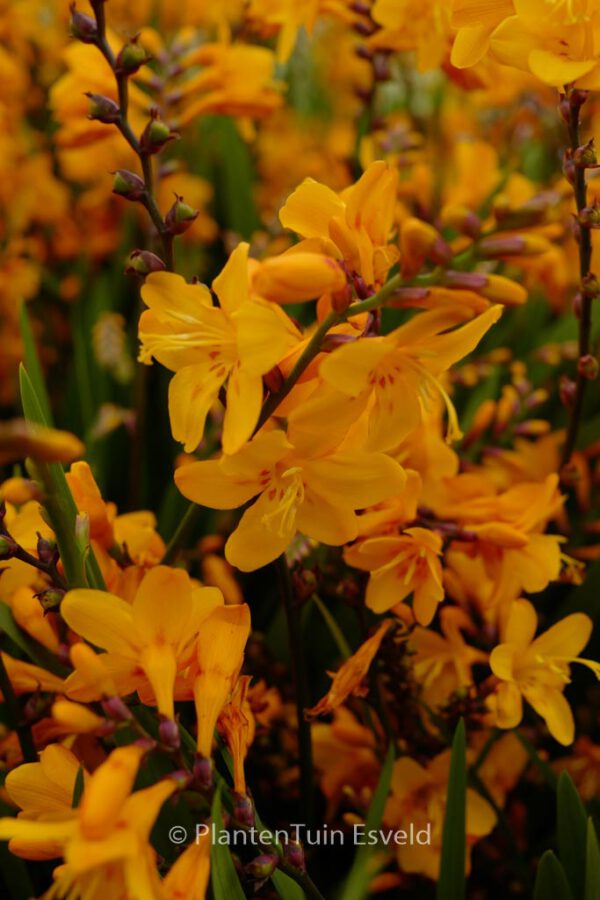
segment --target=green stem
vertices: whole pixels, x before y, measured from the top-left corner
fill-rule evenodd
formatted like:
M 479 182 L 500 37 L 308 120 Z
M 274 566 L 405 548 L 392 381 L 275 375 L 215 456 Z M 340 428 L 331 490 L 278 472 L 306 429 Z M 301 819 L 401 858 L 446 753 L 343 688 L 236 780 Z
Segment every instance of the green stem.
M 0 687 L 12 726 L 16 733 L 22 753 L 25 762 L 37 762 L 38 758 L 33 739 L 30 726 L 23 723 L 20 706 L 13 689 L 4 661 L 2 654 L 0 652 Z
M 342 631 L 327 607 L 316 593 L 312 597 L 313 602 L 318 609 L 328 628 L 342 658 L 346 661 L 352 654 L 351 649 Z
M 292 674 L 295 691 L 295 700 L 297 717 L 300 776 L 300 805 L 304 823 L 310 827 L 313 820 L 314 794 L 311 726 L 305 717 L 304 711 L 309 706 L 308 687 L 299 611 L 294 597 L 290 573 L 285 555 L 283 553 L 275 562 L 279 587 L 287 622 Z
M 186 544 L 187 540 L 195 525 L 202 508 L 198 505 L 194 503 L 190 503 L 175 532 L 169 542 L 164 555 L 161 561 L 162 565 L 171 565 L 176 559 L 182 547 Z

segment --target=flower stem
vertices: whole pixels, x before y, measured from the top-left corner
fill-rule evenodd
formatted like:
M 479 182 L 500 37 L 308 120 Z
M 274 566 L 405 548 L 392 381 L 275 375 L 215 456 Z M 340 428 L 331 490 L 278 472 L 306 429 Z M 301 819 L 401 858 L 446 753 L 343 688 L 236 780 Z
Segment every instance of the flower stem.
M 579 325 L 578 351 L 580 358 L 591 354 L 592 332 L 592 297 L 583 289 L 586 278 L 590 275 L 592 251 L 591 228 L 580 225 L 577 236 L 579 251 L 579 263 L 581 283 L 581 306 L 578 313 Z M 575 447 L 582 418 L 584 397 L 588 380 L 580 369 L 577 374 L 574 397 L 571 405 L 568 428 L 560 464 L 561 469 L 570 462 Z M 580 131 L 580 112 L 583 101 L 581 92 L 567 89 L 565 95 L 568 105 L 568 126 L 570 155 L 572 159 L 581 142 Z M 586 169 L 576 164 L 573 169 L 573 191 L 578 214 L 587 207 Z
M 298 738 L 300 773 L 300 804 L 303 823 L 310 829 L 314 813 L 314 791 L 311 724 L 305 717 L 304 711 L 309 705 L 308 688 L 299 612 L 295 601 L 290 573 L 285 554 L 282 554 L 275 562 L 279 588 L 282 599 L 287 622 L 292 674 L 294 684 L 298 731 Z
M 4 661 L 2 654 L 0 652 L 0 689 L 10 718 L 11 724 L 16 733 L 23 756 L 24 762 L 37 762 L 38 758 L 30 727 L 30 726 L 23 723 L 20 706 L 13 689 Z

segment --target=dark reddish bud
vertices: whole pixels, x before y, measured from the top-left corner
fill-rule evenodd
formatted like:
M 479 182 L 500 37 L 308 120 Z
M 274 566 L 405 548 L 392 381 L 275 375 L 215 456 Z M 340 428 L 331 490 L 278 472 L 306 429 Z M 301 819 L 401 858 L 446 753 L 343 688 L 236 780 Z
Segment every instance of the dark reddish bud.
M 159 734 L 160 742 L 171 750 L 178 750 L 181 744 L 180 734 L 177 724 L 173 720 L 161 715 L 160 717 Z
M 142 152 L 146 154 L 154 154 L 160 152 L 167 143 L 175 139 L 178 135 L 170 129 L 168 125 L 158 119 L 155 112 L 145 128 L 140 138 L 140 147 Z
M 295 568 L 292 574 L 292 580 L 296 597 L 301 604 L 314 595 L 317 589 L 318 585 L 316 574 L 311 570 L 303 567 Z
M 353 282 L 354 288 L 356 292 L 357 297 L 361 300 L 367 299 L 371 296 L 373 292 L 366 283 L 364 279 L 361 275 L 357 274 L 353 276 Z
M 58 611 L 65 595 L 65 591 L 53 588 L 39 592 L 36 596 L 41 606 L 45 613 Z
M 370 19 L 365 21 L 359 21 L 354 23 L 353 28 L 360 36 L 369 37 L 378 29 Z
M 84 43 L 92 44 L 97 42 L 98 37 L 98 31 L 96 21 L 91 17 L 77 11 L 75 3 L 70 3 L 70 9 L 71 13 L 70 28 L 72 36 Z
M 371 8 L 369 4 L 360 0 L 356 0 L 356 2 L 353 2 L 350 7 L 352 11 L 357 13 L 360 15 L 370 16 Z
M 19 549 L 19 546 L 15 540 L 8 535 L 2 534 L 4 535 L 0 535 L 0 560 L 5 561 L 14 557 L 17 553 Z
M 298 842 L 294 841 L 290 841 L 284 845 L 284 855 L 287 862 L 294 868 L 302 872 L 306 870 L 305 854 L 302 845 Z
M 147 52 L 139 43 L 139 35 L 137 35 L 123 46 L 118 55 L 115 62 L 115 70 L 117 74 L 131 75 L 138 71 L 142 66 L 148 62 L 151 57 Z
M 113 124 L 119 121 L 120 115 L 120 110 L 118 104 L 111 99 L 101 95 L 89 92 L 85 92 L 85 96 L 89 98 L 90 102 L 88 118 L 92 120 L 99 121 L 106 124 Z
M 276 366 L 263 376 L 263 382 L 270 392 L 275 393 L 279 391 L 283 385 L 284 379 L 283 375 L 278 366 Z
M 595 201 L 592 205 L 584 208 L 579 213 L 578 220 L 581 226 L 588 228 L 600 228 L 600 205 Z
M 176 195 L 176 200 L 168 212 L 165 221 L 168 232 L 173 235 L 181 234 L 188 230 L 198 216 L 199 212 L 187 204 L 183 202 L 183 198 Z
M 365 45 L 360 44 L 355 48 L 355 52 L 358 57 L 368 61 L 371 61 L 373 57 L 372 51 Z
M 594 138 L 592 137 L 587 143 L 576 148 L 573 154 L 573 163 L 579 168 L 587 169 L 588 168 L 594 168 L 598 166 L 598 161 L 595 146 Z
M 166 267 L 165 263 L 155 254 L 149 251 L 135 249 L 129 256 L 126 261 L 124 272 L 129 275 L 137 275 L 145 277 L 153 272 L 164 271 Z
M 570 184 L 574 184 L 576 176 L 577 167 L 574 161 L 570 155 L 566 153 L 563 160 L 563 165 L 562 167 L 564 176 L 568 180 Z
M 146 193 L 146 189 L 145 182 L 137 175 L 127 170 L 117 170 L 114 174 L 113 189 L 113 193 L 135 202 L 143 199 Z
M 446 271 L 444 278 L 444 282 L 447 287 L 456 289 L 477 291 L 487 286 L 488 282 L 486 276 L 478 273 L 470 272 Z
M 244 867 L 245 874 L 250 878 L 256 881 L 264 881 L 270 877 L 278 866 L 278 856 L 275 854 L 263 854 L 258 856 Z
M 59 557 L 59 553 L 56 541 L 52 539 L 42 537 L 42 535 L 38 533 L 37 550 L 37 554 L 40 561 L 49 565 L 55 565 L 57 562 Z
M 588 273 L 584 278 L 582 282 L 582 295 L 588 299 L 595 300 L 600 296 L 600 279 L 592 273 Z
M 561 485 L 568 488 L 573 487 L 581 480 L 581 472 L 575 463 L 570 462 L 563 466 L 560 472 L 560 479 Z
M 390 80 L 391 74 L 387 56 L 383 54 L 376 54 L 373 59 L 373 73 L 375 81 L 379 83 L 384 83 Z
M 193 781 L 195 786 L 202 791 L 208 791 L 213 787 L 214 781 L 214 768 L 212 759 L 198 755 L 195 760 L 193 766 Z
M 252 799 L 247 795 L 233 792 L 232 797 L 233 801 L 232 812 L 232 817 L 233 823 L 249 828 L 255 826 L 255 809 Z
M 576 388 L 576 384 L 572 379 L 565 375 L 560 377 L 559 386 L 559 392 L 560 400 L 567 409 L 571 409 L 575 400 Z
M 594 380 L 598 377 L 599 369 L 599 364 L 596 358 L 590 354 L 585 355 L 580 357 L 578 361 L 578 372 L 583 379 L 590 380 Z
M 114 696 L 102 701 L 102 708 L 105 714 L 111 719 L 118 722 L 130 722 L 133 717 L 131 712 L 127 706 L 120 697 Z
M 170 781 L 174 782 L 177 786 L 177 790 L 181 791 L 185 790 L 189 787 L 190 783 L 190 777 L 188 773 L 184 770 L 177 770 L 170 773 L 168 777 Z

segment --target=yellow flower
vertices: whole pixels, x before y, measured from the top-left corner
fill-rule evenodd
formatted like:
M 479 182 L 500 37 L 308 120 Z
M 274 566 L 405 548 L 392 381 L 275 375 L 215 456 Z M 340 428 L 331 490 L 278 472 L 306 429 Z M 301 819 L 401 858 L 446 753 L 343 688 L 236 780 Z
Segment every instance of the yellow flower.
M 369 691 L 364 687 L 363 682 L 385 636 L 391 624 L 390 620 L 383 622 L 372 636 L 366 640 L 352 656 L 348 658 L 336 672 L 332 674 L 333 682 L 327 694 L 312 708 L 305 712 L 312 717 L 316 717 L 332 711 L 337 708 L 350 696 L 365 696 Z
M 318 250 L 340 261 L 344 261 L 352 274 L 360 275 L 368 286 L 381 285 L 386 279 L 389 270 L 399 257 L 399 249 L 387 243 L 393 228 L 396 203 L 397 173 L 386 162 L 377 161 L 372 163 L 358 181 L 339 195 L 326 186 L 308 178 L 291 194 L 280 212 L 280 221 L 283 226 L 296 232 L 306 240 L 299 245 L 299 249 Z
M 399 535 L 375 536 L 360 541 L 344 550 L 344 558 L 348 564 L 370 573 L 365 599 L 368 607 L 378 613 L 384 612 L 397 606 L 412 592 L 413 596 L 412 609 L 417 622 L 422 625 L 429 625 L 444 595 L 440 557 L 442 549 L 442 539 L 438 534 L 419 527 L 408 528 Z
M 185 849 L 169 870 L 162 883 L 162 896 L 167 900 L 204 900 L 207 890 L 210 873 L 211 841 L 210 831 L 204 833 Z
M 281 431 L 261 432 L 236 454 L 216 460 L 196 462 L 182 466 L 175 473 L 176 485 L 185 496 L 197 503 L 217 509 L 233 509 L 259 497 L 244 513 L 238 526 L 228 539 L 225 549 L 226 560 L 243 571 L 252 571 L 277 558 L 288 547 L 297 530 L 327 544 L 340 545 L 355 539 L 358 533 L 358 521 L 355 511 L 402 492 L 405 482 L 404 472 L 397 463 L 380 453 L 330 451 L 319 456 L 295 448 Z
M 346 284 L 346 277 L 341 266 L 329 257 L 320 253 L 299 252 L 294 247 L 281 255 L 269 258 L 256 264 L 251 279 L 251 293 L 270 301 L 281 304 L 302 302 L 319 298 L 323 293 L 341 290 Z
M 503 2 L 491 5 L 483 1 L 463 2 L 455 3 L 454 24 L 462 26 L 457 37 L 458 45 L 453 55 L 453 63 L 458 66 L 471 66 L 489 50 L 500 63 L 530 72 L 543 82 L 556 87 L 574 83 L 580 88 L 594 90 L 600 88 L 600 53 L 597 46 L 597 33 L 600 20 L 600 11 L 596 0 L 515 0 L 511 3 Z
M 417 315 L 407 323 L 384 337 L 363 338 L 340 347 L 321 363 L 320 374 L 327 383 L 348 397 L 370 396 L 368 447 L 379 450 L 388 450 L 395 447 L 422 422 L 424 411 L 431 407 L 432 398 L 440 394 L 445 400 L 449 418 L 448 441 L 461 436 L 454 408 L 439 380 L 440 375 L 455 362 L 472 351 L 489 328 L 498 320 L 502 311 L 500 306 L 493 306 L 477 318 L 452 331 L 446 330 L 457 322 L 455 312 L 445 309 L 428 311 Z
M 160 781 L 150 787 L 132 794 L 132 789 L 144 751 L 138 745 L 117 748 L 96 770 L 86 783 L 79 807 L 68 811 L 64 808 L 68 789 L 74 782 L 76 773 L 72 764 L 64 770 L 64 779 L 55 787 L 42 770 L 42 763 L 29 765 L 21 777 L 16 774 L 18 789 L 15 799 L 25 796 L 26 801 L 34 792 L 39 792 L 42 803 L 53 795 L 58 801 L 58 816 L 37 816 L 35 820 L 5 818 L 0 820 L 0 839 L 23 842 L 30 853 L 62 855 L 66 864 L 56 869 L 54 884 L 48 894 L 48 899 L 72 896 L 95 896 L 99 883 L 107 897 L 131 896 L 153 900 L 162 900 L 156 868 L 156 855 L 149 843 L 150 832 L 161 806 L 177 787 L 175 781 Z
M 490 667 L 501 682 L 492 700 L 498 726 L 504 728 L 514 728 L 520 723 L 523 714 L 522 699 L 526 700 L 545 721 L 552 736 L 561 744 L 568 745 L 574 741 L 574 721 L 572 712 L 563 692 L 570 679 L 570 663 L 577 662 L 586 665 L 600 678 L 600 663 L 577 657 L 588 642 L 592 631 L 592 620 L 584 614 L 578 612 L 568 616 L 535 639 L 537 616 L 532 604 L 525 600 L 518 600 L 513 603 L 501 644 L 494 649 L 490 657 Z
M 223 598 L 215 588 L 201 588 L 194 591 L 187 573 L 182 570 L 159 566 L 146 572 L 131 605 L 113 594 L 94 590 L 82 589 L 70 591 L 61 603 L 61 614 L 71 629 L 94 645 L 108 651 L 99 659 L 109 672 L 122 695 L 140 687 L 146 679 L 150 682 L 158 710 L 170 719 L 174 719 L 174 689 L 177 670 L 190 662 L 194 639 L 200 623 Z M 69 697 L 82 700 L 99 699 L 104 693 L 102 684 L 91 684 L 77 671 L 67 679 L 65 690 Z M 178 597 L 175 609 L 170 602 L 170 597 Z
M 399 867 L 404 872 L 424 875 L 434 880 L 438 879 L 450 760 L 450 751 L 446 750 L 423 766 L 410 757 L 404 757 L 397 760 L 392 774 L 391 793 L 384 814 L 385 824 L 405 829 L 408 822 L 414 824 L 415 831 L 430 828 L 431 843 L 398 845 L 397 854 Z M 496 816 L 491 806 L 474 789 L 468 788 L 466 796 L 466 826 L 467 848 L 466 871 L 470 872 L 470 848 L 478 840 L 491 832 L 496 822 Z
M 50 428 L 20 419 L 13 419 L 0 424 L 0 465 L 22 460 L 29 457 L 42 462 L 70 462 L 84 454 L 85 448 L 81 441 L 71 433 Z
M 243 662 L 245 646 L 250 632 L 250 611 L 246 604 L 220 606 L 206 619 L 197 639 L 197 663 L 200 670 L 193 683 L 193 692 L 196 708 L 198 753 L 205 757 L 210 757 L 214 731 L 218 717 L 229 698 Z
M 226 453 L 234 453 L 250 436 L 259 416 L 263 394 L 262 378 L 301 338 L 288 316 L 275 305 L 248 296 L 248 244 L 240 244 L 212 286 L 220 301 L 220 307 L 213 306 L 210 290 L 205 285 L 189 285 L 178 275 L 161 272 L 149 276 L 142 290 L 143 299 L 150 308 L 141 315 L 139 330 L 141 343 L 140 360 L 148 363 L 154 358 L 176 373 L 169 386 L 169 408 L 173 437 L 184 444 L 186 452 L 192 452 L 202 439 L 207 414 L 218 398 L 220 389 L 227 383 L 227 402 L 223 430 L 223 446 Z

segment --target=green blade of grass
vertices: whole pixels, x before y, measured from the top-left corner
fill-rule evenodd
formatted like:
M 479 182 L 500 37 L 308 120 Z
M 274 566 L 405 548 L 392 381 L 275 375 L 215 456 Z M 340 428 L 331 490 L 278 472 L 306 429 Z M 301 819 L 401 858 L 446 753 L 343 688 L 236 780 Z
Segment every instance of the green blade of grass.
M 230 851 L 226 845 L 220 845 L 218 840 L 213 843 L 211 851 L 211 883 L 214 900 L 245 900 L 245 895 L 237 875 Z M 223 823 L 220 788 L 216 790 L 212 808 L 212 818 L 218 835 L 223 829 Z
M 559 858 L 566 874 L 574 897 L 581 897 L 584 893 L 586 854 L 587 814 L 577 791 L 568 773 L 564 771 L 559 776 L 557 791 L 557 821 Z
M 548 849 L 541 858 L 538 868 L 533 896 L 533 900 L 574 900 L 565 872 L 560 862 L 552 851 Z
M 467 788 L 466 739 L 464 723 L 462 719 L 457 726 L 453 741 L 448 784 L 448 790 L 443 830 L 440 872 L 436 896 L 437 900 L 464 900 L 466 891 L 465 865 L 466 861 L 466 792 Z
M 584 900 L 600 900 L 600 849 L 593 821 L 590 816 L 587 823 L 586 850 L 585 887 Z
M 358 849 L 351 869 L 346 881 L 340 900 L 362 900 L 369 896 L 369 885 L 372 878 L 376 873 L 373 869 L 373 861 L 378 848 L 367 844 L 361 844 Z M 375 832 L 381 827 L 386 801 L 388 796 L 395 759 L 394 746 L 390 744 L 375 793 L 370 805 L 365 825 L 365 833 Z

